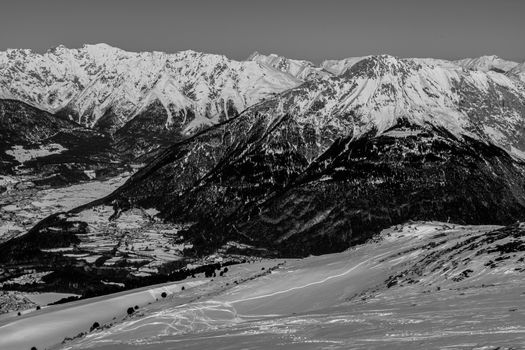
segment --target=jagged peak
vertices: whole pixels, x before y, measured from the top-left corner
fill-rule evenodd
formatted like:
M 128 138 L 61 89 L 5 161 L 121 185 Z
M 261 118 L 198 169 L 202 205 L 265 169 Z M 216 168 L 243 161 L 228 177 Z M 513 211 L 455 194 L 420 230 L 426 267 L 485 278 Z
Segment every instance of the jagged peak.
M 405 74 L 409 68 L 417 68 L 421 66 L 421 64 L 394 56 L 386 54 L 374 55 L 365 57 L 360 60 L 349 67 L 341 76 L 348 77 L 362 77 L 371 78 L 387 74 L 387 73 L 396 74 Z
M 124 51 L 118 48 L 117 48 L 105 43 L 98 43 L 94 44 L 84 44 L 79 48 L 69 48 L 63 44 L 60 44 L 54 47 L 52 47 L 46 50 L 45 54 L 56 53 L 71 51 Z
M 250 55 L 248 59 L 249 60 L 255 60 L 258 58 L 270 59 L 274 59 L 291 62 L 296 62 L 313 66 L 316 66 L 311 61 L 300 59 L 296 59 L 283 56 L 275 53 L 263 54 L 257 51 L 256 51 Z

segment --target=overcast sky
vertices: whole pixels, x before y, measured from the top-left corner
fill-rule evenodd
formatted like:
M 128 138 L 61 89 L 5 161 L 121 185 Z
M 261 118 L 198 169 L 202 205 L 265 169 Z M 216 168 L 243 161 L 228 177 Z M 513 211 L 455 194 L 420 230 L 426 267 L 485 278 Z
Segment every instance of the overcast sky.
M 130 51 L 147 51 L 154 50 L 172 52 L 187 49 L 222 54 L 235 59 L 243 59 L 256 50 L 262 53 L 276 53 L 292 58 L 308 59 L 318 63 L 322 60 L 383 53 L 404 57 L 431 57 L 451 59 L 493 54 L 504 58 L 525 61 L 525 0 L 281 0 L 277 1 L 269 0 L 104 0 L 12 0 L 3 2 L 0 11 L 0 49 L 13 48 L 30 48 L 41 53 L 60 44 L 70 47 L 79 47 L 83 44 L 104 42 Z

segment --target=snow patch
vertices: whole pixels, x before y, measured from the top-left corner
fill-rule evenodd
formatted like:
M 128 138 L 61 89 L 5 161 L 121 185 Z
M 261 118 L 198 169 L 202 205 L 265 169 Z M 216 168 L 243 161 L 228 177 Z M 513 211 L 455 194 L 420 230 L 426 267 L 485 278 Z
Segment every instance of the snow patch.
M 5 151 L 5 153 L 14 157 L 20 163 L 24 163 L 31 160 L 47 156 L 54 154 L 59 154 L 67 150 L 66 148 L 59 144 L 53 143 L 51 144 L 41 145 L 36 149 L 24 149 L 24 146 L 17 145 L 12 147 L 12 149 Z

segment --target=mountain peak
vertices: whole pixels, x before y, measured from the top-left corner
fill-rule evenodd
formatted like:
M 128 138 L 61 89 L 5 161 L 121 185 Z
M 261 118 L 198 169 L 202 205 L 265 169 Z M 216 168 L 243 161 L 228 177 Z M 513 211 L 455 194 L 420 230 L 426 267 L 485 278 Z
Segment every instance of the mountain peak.
M 475 58 L 467 58 L 455 61 L 455 63 L 464 68 L 469 69 L 484 71 L 497 70 L 495 71 L 507 72 L 511 70 L 519 64 L 517 62 L 505 60 L 501 58 L 496 55 L 486 55 Z
M 330 75 L 329 73 L 325 71 L 320 67 L 315 66 L 315 64 L 309 61 L 304 60 L 290 59 L 273 53 L 266 55 L 255 52 L 247 58 L 249 61 L 253 61 L 258 63 L 288 74 L 303 81 L 321 77 L 326 77 Z
M 79 48 L 69 48 L 63 44 L 60 44 L 54 47 L 47 49 L 45 53 L 47 54 L 52 53 L 50 54 L 57 53 L 62 53 L 70 51 L 83 51 L 81 50 L 88 51 L 120 51 L 121 49 L 114 47 L 104 43 L 98 43 L 94 44 L 84 44 Z
M 63 51 L 68 49 L 65 45 L 61 44 L 58 45 L 54 47 L 49 48 L 46 52 L 47 53 L 53 53 Z
M 320 67 L 324 70 L 334 75 L 339 75 L 344 73 L 348 69 L 356 63 L 369 56 L 365 56 L 363 57 L 351 57 L 339 60 L 326 60 L 321 63 Z
M 416 68 L 419 66 L 415 62 L 402 59 L 391 55 L 384 54 L 382 55 L 376 55 L 363 58 L 351 65 L 342 75 L 349 77 L 351 76 L 358 77 L 375 78 L 386 74 L 399 75 L 405 74 L 408 69 L 412 68 Z
M 110 50 L 121 50 L 120 48 L 114 47 L 108 44 L 104 43 L 97 43 L 95 44 L 85 44 L 81 47 L 84 49 L 97 50 L 105 50 L 103 51 Z

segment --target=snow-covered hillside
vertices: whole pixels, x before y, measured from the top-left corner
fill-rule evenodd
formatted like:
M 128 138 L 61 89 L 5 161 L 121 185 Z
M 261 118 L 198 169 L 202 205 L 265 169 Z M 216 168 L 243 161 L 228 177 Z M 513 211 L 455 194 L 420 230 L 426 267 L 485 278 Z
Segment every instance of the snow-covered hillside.
M 302 260 L 266 261 L 229 267 L 229 271 L 223 276 L 210 279 L 197 278 L 166 286 L 139 290 L 45 309 L 18 318 L 14 315 L 0 323 L 0 347 L 12 349 L 45 348 L 83 332 L 79 337 L 56 347 L 63 349 L 179 349 L 266 349 L 270 348 L 297 349 L 418 349 L 443 348 L 466 349 L 520 348 L 525 338 L 523 302 L 524 244 L 523 226 L 459 226 L 447 223 L 429 222 L 412 222 L 385 230 L 374 240 L 341 253 L 307 258 Z M 123 319 L 127 306 L 136 304 L 140 307 L 134 315 Z M 95 320 L 100 323 L 101 329 L 88 330 Z M 158 298 L 163 289 L 168 295 L 167 299 Z
M 85 125 L 92 127 L 107 113 L 114 115 L 117 126 L 122 125 L 154 101 L 160 100 L 169 115 L 166 124 L 171 124 L 175 115 L 183 117 L 183 125 L 187 126 L 225 117 L 233 110 L 241 110 L 273 94 L 298 85 L 300 81 L 286 74 L 253 61 L 234 61 L 220 55 L 205 54 L 192 51 L 184 51 L 173 54 L 158 52 L 129 52 L 103 44 L 85 46 L 79 49 L 70 49 L 60 46 L 41 55 L 28 50 L 9 50 L 0 53 L 0 98 L 17 99 L 53 113 L 60 112 Z

